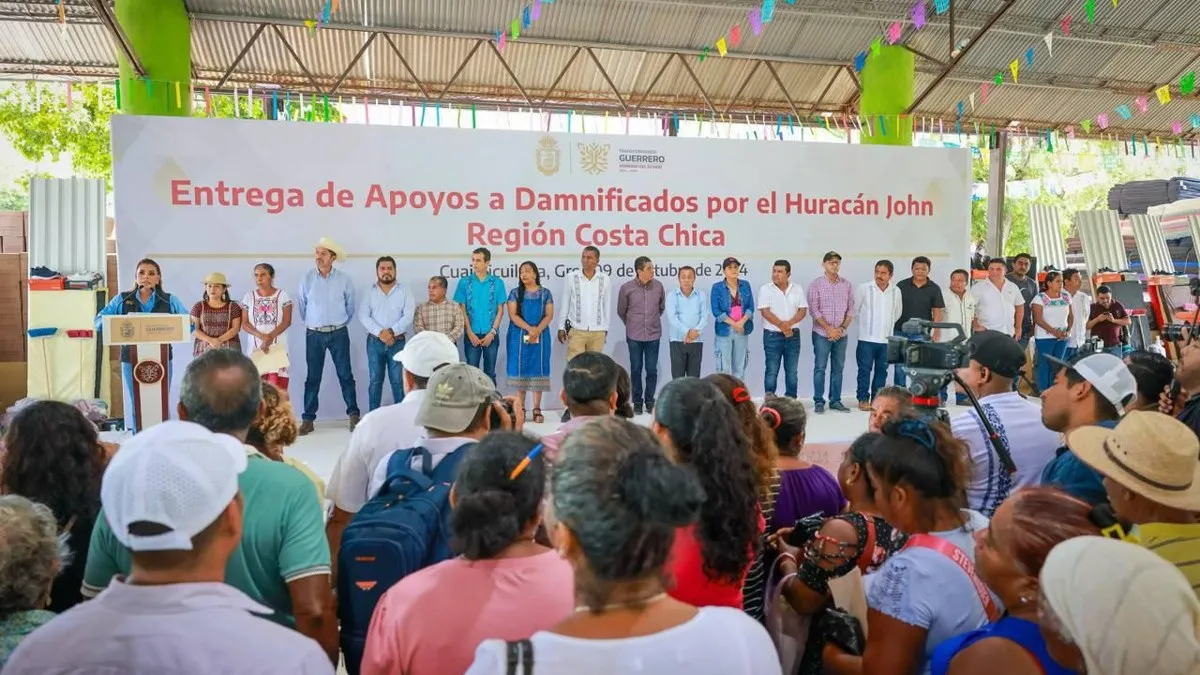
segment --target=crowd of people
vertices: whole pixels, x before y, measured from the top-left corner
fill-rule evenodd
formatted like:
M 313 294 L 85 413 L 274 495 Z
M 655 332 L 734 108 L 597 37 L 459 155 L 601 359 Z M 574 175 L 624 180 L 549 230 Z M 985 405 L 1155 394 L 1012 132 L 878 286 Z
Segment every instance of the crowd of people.
M 653 411 L 659 387 L 658 364 L 664 329 L 668 342 L 672 379 L 701 376 L 703 347 L 711 323 L 716 372 L 744 379 L 755 322 L 761 324 L 765 394 L 775 394 L 782 374 L 784 396 L 797 397 L 802 322 L 811 319 L 814 412 L 850 411 L 841 398 L 850 327 L 856 323 L 857 408 L 867 411 L 888 379 L 887 347 L 890 336 L 922 337 L 903 328 L 911 318 L 959 325 L 964 336 L 991 329 L 1014 337 L 1025 352 L 1034 340 L 1036 391 L 1049 389 L 1059 361 L 1068 359 L 1093 337 L 1117 357 L 1123 354 L 1122 330 L 1131 323 L 1129 314 L 1104 285 L 1093 299 L 1082 291 L 1079 270 L 1049 271 L 1042 286 L 1030 272 L 1031 256 L 1016 255 L 1010 272 L 1004 258 L 987 261 L 988 279 L 971 287 L 968 270 L 953 270 L 946 291 L 930 278 L 932 262 L 922 255 L 911 260 L 909 277 L 895 282 L 895 264 L 888 259 L 875 262 L 873 280 L 855 285 L 840 274 L 842 257 L 832 250 L 823 256 L 823 273 L 804 287 L 792 281 L 792 263 L 782 258 L 771 266 L 771 281 L 754 292 L 735 256 L 722 261 L 723 278 L 704 293 L 696 287 L 696 269 L 680 267 L 676 287 L 668 291 L 656 277 L 653 260 L 643 255 L 634 260 L 635 277 L 613 291 L 613 281 L 599 266 L 600 250 L 592 245 L 582 251 L 580 268 L 567 273 L 558 307 L 536 261 L 521 262 L 516 287 L 509 289 L 491 270 L 491 252 L 484 247 L 472 251 L 471 273 L 459 279 L 452 295 L 445 276 L 428 280 L 428 299 L 419 304 L 399 281 L 394 257 L 377 258 L 375 283 L 362 295 L 349 275 L 337 267 L 347 254 L 336 242 L 325 237 L 315 245 L 315 266 L 302 279 L 295 298 L 275 286 L 275 268 L 265 261 L 254 267 L 255 288 L 234 301 L 227 276 L 216 271 L 205 278 L 202 298 L 191 307 L 194 356 L 216 348 L 242 350 L 243 331 L 249 353 L 289 349 L 285 339 L 296 309 L 305 326 L 306 377 L 299 435 L 314 431 L 326 351 L 333 362 L 352 431 L 361 419 L 351 361 L 348 325 L 357 320 L 366 331 L 369 412 L 382 406 L 386 378 L 393 403 L 404 400 L 404 376 L 397 358 L 409 339 L 423 331 L 439 331 L 461 348 L 465 362 L 481 368 L 496 383 L 504 318 L 505 382 L 523 409 L 531 396 L 530 420 L 544 422 L 543 395 L 551 386 L 552 325 L 568 360 L 585 351 L 604 351 L 613 311 L 624 326 L 635 414 Z M 154 260 L 139 260 L 134 289 L 118 294 L 96 317 L 100 328 L 103 316 L 138 312 L 189 313 L 179 298 L 162 290 L 162 271 Z M 267 375 L 273 385 L 287 390 L 289 368 L 284 364 Z M 121 355 L 127 388 L 132 386 L 132 353 L 126 346 Z M 896 365 L 892 383 L 905 387 L 907 375 Z M 934 339 L 952 340 L 958 331 L 933 330 Z
M 642 672 L 961 675 L 989 672 L 1190 675 L 1200 673 L 1200 521 L 1200 437 L 1184 422 L 1197 414 L 1186 391 L 1172 400 L 1171 383 L 1200 384 L 1200 343 L 1184 343 L 1178 370 L 1156 354 L 1083 353 L 1061 363 L 1039 405 L 1011 390 L 1025 353 L 1013 335 L 985 329 L 969 341 L 970 362 L 960 372 L 996 433 L 990 437 L 973 409 L 945 424 L 917 415 L 906 389 L 885 386 L 873 397 L 868 428 L 849 445 L 835 474 L 804 459 L 809 409 L 794 397 L 769 395 L 759 404 L 732 373 L 673 379 L 657 393 L 650 426 L 635 424 L 630 373 L 602 352 L 584 350 L 567 364 L 563 397 L 573 418 L 555 432 L 534 439 L 515 397 L 499 398 L 486 372 L 460 361 L 456 345 L 440 330 L 417 333 L 398 353 L 407 397 L 364 417 L 327 486 L 286 454 L 299 429 L 286 393 L 238 350 L 204 349 L 183 374 L 178 420 L 152 426 L 114 449 L 99 443 L 95 426 L 74 406 L 43 400 L 20 409 L 6 428 L 0 470 L 0 660 L 6 675 L 122 672 L 332 673 L 340 662 L 352 675 Z

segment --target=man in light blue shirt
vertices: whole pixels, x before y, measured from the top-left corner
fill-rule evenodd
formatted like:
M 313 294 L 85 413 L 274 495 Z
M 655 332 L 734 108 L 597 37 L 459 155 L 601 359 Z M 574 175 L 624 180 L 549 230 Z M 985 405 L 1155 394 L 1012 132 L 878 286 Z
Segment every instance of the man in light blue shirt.
M 507 294 L 502 280 L 489 272 L 491 254 L 487 248 L 477 248 L 471 254 L 473 274 L 458 280 L 453 300 L 462 306 L 465 317 L 465 333 L 464 350 L 465 362 L 484 371 L 492 381 L 496 383 L 496 364 L 499 347 L 498 333 L 503 317 Z
M 336 369 L 351 431 L 356 427 L 360 417 L 350 356 L 350 345 L 347 325 L 354 315 L 355 293 L 353 282 L 349 275 L 333 267 L 334 263 L 345 259 L 345 251 L 330 238 L 322 238 L 315 247 L 315 268 L 304 277 L 299 288 L 297 305 L 301 319 L 306 325 L 306 362 L 307 372 L 304 390 L 304 409 L 299 434 L 305 435 L 313 431 L 319 403 L 319 394 L 325 360 L 325 352 L 328 351 Z
M 404 348 L 406 333 L 412 326 L 414 311 L 414 300 L 406 289 L 396 284 L 396 262 L 391 256 L 382 256 L 376 263 L 377 283 L 369 289 L 359 309 L 358 318 L 367 331 L 366 344 L 369 381 L 368 387 L 369 411 L 377 409 L 382 404 L 382 392 L 385 369 L 393 395 L 394 403 L 399 403 L 404 397 L 400 363 L 392 358 Z
M 678 274 L 679 287 L 668 294 L 666 300 L 666 316 L 669 325 L 670 355 L 672 378 L 677 379 L 684 376 L 699 377 L 703 348 L 700 338 L 707 324 L 708 308 L 707 299 L 694 288 L 696 273 L 692 266 L 682 266 Z

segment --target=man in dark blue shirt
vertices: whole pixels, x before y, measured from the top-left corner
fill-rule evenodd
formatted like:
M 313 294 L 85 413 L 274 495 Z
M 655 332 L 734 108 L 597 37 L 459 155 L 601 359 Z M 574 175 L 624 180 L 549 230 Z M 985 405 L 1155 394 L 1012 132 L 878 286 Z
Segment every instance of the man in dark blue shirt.
M 1115 427 L 1128 403 L 1136 399 L 1136 380 L 1120 358 L 1108 353 L 1097 353 L 1075 358 L 1069 363 L 1051 359 L 1063 367 L 1056 375 L 1053 385 L 1043 393 L 1042 421 L 1047 428 L 1066 434 L 1085 426 Z M 1107 496 L 1101 475 L 1079 459 L 1069 447 L 1063 445 L 1043 471 L 1041 483 L 1056 487 L 1092 505 L 1107 503 Z

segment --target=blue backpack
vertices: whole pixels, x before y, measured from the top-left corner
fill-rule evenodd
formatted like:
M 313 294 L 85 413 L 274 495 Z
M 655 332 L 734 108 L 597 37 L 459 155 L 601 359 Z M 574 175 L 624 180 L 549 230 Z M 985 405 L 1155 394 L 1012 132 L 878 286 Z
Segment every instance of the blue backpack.
M 473 442 L 463 445 L 442 459 L 434 469 L 431 454 L 421 447 L 393 453 L 388 462 L 386 481 L 377 494 L 366 503 L 344 530 L 338 555 L 337 601 L 340 626 L 340 642 L 349 675 L 358 675 L 371 618 L 377 603 L 386 591 L 406 576 L 451 557 L 449 496 L 459 465 Z M 412 468 L 414 459 L 421 462 L 420 471 Z

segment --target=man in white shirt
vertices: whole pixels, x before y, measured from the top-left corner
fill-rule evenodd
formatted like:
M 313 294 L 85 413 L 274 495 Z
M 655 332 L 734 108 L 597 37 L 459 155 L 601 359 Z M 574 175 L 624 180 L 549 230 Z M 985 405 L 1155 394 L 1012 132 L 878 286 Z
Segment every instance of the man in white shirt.
M 772 283 L 761 286 L 757 306 L 764 321 L 763 341 L 766 360 L 764 381 L 765 393 L 775 395 L 781 361 L 784 368 L 785 396 L 796 399 L 798 392 L 798 360 L 801 344 L 800 330 L 797 325 L 806 318 L 808 308 L 805 291 L 798 285 L 790 282 L 791 265 L 789 261 L 780 259 L 774 262 L 772 269 Z
M 1093 298 L 1081 290 L 1083 278 L 1078 269 L 1069 268 L 1063 271 L 1063 289 L 1071 298 L 1071 309 L 1075 319 L 1068 340 L 1067 350 L 1063 360 L 1069 362 L 1088 339 L 1087 317 L 1089 316 Z
M 588 245 L 583 250 L 581 257 L 581 269 L 568 272 L 564 278 L 563 294 L 558 305 L 560 324 L 557 336 L 559 342 L 567 344 L 566 361 L 570 362 L 575 356 L 586 351 L 603 352 L 610 323 L 610 309 L 611 281 L 609 276 L 598 269 L 600 254 L 598 247 Z M 571 419 L 568 411 L 563 414 L 562 422 Z
M 895 324 L 902 314 L 903 300 L 898 288 L 890 282 L 894 272 L 893 262 L 881 259 L 875 264 L 874 280 L 860 285 L 857 289 L 854 302 L 859 328 L 856 356 L 858 369 L 857 380 L 857 395 L 859 410 L 869 412 L 874 395 L 887 383 L 887 348 L 889 336 L 893 335 Z
M 402 365 L 406 394 L 399 403 L 382 407 L 367 414 L 352 434 L 347 450 L 339 457 L 331 474 L 327 488 L 327 497 L 334 503 L 326 530 L 335 558 L 343 529 L 368 500 L 377 493 L 386 475 L 380 475 L 379 467 L 385 467 L 392 452 L 416 447 L 425 437 L 425 429 L 415 421 L 426 393 L 428 382 L 434 371 L 444 364 L 460 362 L 457 346 L 443 333 L 431 330 L 415 334 L 394 358 Z
M 1002 501 L 1015 489 L 1038 484 L 1044 467 L 1053 459 L 1061 441 L 1059 434 L 1045 427 L 1042 421 L 1040 405 L 1013 390 L 1013 380 L 1025 365 L 1025 352 L 1016 340 L 998 331 L 987 330 L 974 334 L 969 342 L 973 355 L 967 367 L 957 373 L 976 396 L 1001 445 L 1006 448 L 1016 468 L 1015 474 L 1007 471 L 977 412 L 972 408 L 950 420 L 952 434 L 967 445 L 970 474 L 967 490 L 968 507 L 990 517 Z
M 943 294 L 945 307 L 945 321 L 962 326 L 962 337 L 969 340 L 974 333 L 983 330 L 976 316 L 977 300 L 969 291 L 970 273 L 964 269 L 958 269 L 951 273 L 949 291 Z M 939 332 L 938 341 L 949 342 L 959 336 L 956 331 L 944 329 Z M 956 402 L 960 405 L 968 405 L 968 399 L 962 391 L 956 391 Z M 947 396 L 945 387 L 942 392 L 942 399 L 944 403 Z M 959 390 L 959 385 L 955 384 L 955 388 Z
M 1018 286 L 1006 278 L 1007 265 L 1003 258 L 992 258 L 988 264 L 988 278 L 985 282 L 973 285 L 971 292 L 977 302 L 976 316 L 980 326 L 987 330 L 996 330 L 1015 339 L 1020 342 L 1023 337 L 1021 333 L 1025 306 L 1025 300 Z
M 300 633 L 262 618 L 274 612 L 224 581 L 227 563 L 242 539 L 243 505 L 238 479 L 249 463 L 243 444 L 230 435 L 213 433 L 195 423 L 170 420 L 137 434 L 121 446 L 106 469 L 100 495 L 105 517 L 115 538 L 130 551 L 132 560 L 129 577 L 117 577 L 96 598 L 74 608 L 25 637 L 4 666 L 5 675 L 79 674 L 107 672 L 140 675 L 174 672 L 333 675 L 335 667 L 318 643 Z

